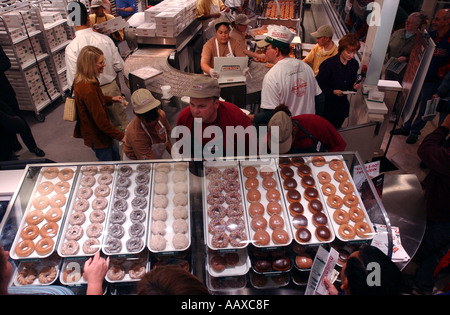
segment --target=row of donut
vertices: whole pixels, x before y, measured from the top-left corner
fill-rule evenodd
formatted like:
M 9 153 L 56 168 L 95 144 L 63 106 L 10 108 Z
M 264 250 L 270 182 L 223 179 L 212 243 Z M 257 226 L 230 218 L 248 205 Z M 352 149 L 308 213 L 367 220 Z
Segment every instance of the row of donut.
M 42 170 L 39 175 L 36 185 L 21 224 L 21 227 L 15 238 L 14 254 L 19 258 L 49 255 L 54 249 L 55 245 L 55 241 L 59 232 L 61 220 L 66 209 L 66 204 L 68 199 L 68 195 L 74 176 L 74 170 L 71 168 L 65 168 L 49 167 Z

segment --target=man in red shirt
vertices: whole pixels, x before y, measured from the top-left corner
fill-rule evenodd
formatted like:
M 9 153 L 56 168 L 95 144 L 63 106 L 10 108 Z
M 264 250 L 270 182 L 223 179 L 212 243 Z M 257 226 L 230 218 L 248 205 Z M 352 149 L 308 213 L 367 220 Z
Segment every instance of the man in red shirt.
M 233 104 L 219 100 L 220 92 L 220 88 L 217 80 L 204 76 L 195 76 L 190 88 L 185 95 L 190 97 L 190 104 L 180 112 L 177 120 L 177 124 L 171 135 L 179 140 L 174 145 L 172 149 L 172 157 L 177 159 L 177 153 L 186 158 L 194 157 L 195 159 L 210 158 L 226 156 L 242 156 L 250 154 L 256 154 L 256 129 L 252 125 L 249 118 L 240 108 Z

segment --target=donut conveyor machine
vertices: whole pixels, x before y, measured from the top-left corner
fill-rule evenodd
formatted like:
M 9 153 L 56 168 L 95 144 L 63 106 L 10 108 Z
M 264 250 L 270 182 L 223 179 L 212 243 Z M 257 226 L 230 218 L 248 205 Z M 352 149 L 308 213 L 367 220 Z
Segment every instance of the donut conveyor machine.
M 140 166 L 151 166 L 152 172 L 150 176 L 147 205 L 143 209 L 146 213 L 145 221 L 146 230 L 143 238 L 145 246 L 133 252 L 121 250 L 119 256 L 105 251 L 107 227 L 103 229 L 104 235 L 99 237 L 99 250 L 114 257 L 129 257 L 133 255 L 145 256 L 144 260 L 150 261 L 155 255 L 172 256 L 176 257 L 180 254 L 189 253 L 192 273 L 204 280 L 210 289 L 214 291 L 228 290 L 220 280 L 220 276 L 237 277 L 233 290 L 243 293 L 252 293 L 252 287 L 261 288 L 259 280 L 255 274 L 262 274 L 254 269 L 253 263 L 256 251 L 263 250 L 274 253 L 280 250 L 288 253 L 291 260 L 290 268 L 282 271 L 272 269 L 262 275 L 278 275 L 288 273 L 292 270 L 310 272 L 296 267 L 292 246 L 309 248 L 312 252 L 319 246 L 359 246 L 358 244 L 369 242 L 374 236 L 375 229 L 372 225 L 380 224 L 390 227 L 389 220 L 373 185 L 364 169 L 364 185 L 357 195 L 360 199 L 360 207 L 364 209 L 366 222 L 370 224 L 372 231 L 366 238 L 347 240 L 341 238 L 334 225 L 332 213 L 328 213 L 328 220 L 332 236 L 328 241 L 320 242 L 301 243 L 296 238 L 291 216 L 287 210 L 290 205 L 286 198 L 286 191 L 282 186 L 283 181 L 278 164 L 278 158 L 271 158 L 269 164 L 276 168 L 274 175 L 280 191 L 285 227 L 289 234 L 289 240 L 284 244 L 270 244 L 266 246 L 257 246 L 252 239 L 254 232 L 251 226 L 252 217 L 248 213 L 249 202 L 245 185 L 246 176 L 242 175 L 245 166 L 261 166 L 262 164 L 243 159 L 234 162 L 238 171 L 241 190 L 243 216 L 246 226 L 248 239 L 242 239 L 242 247 L 214 248 L 208 230 L 208 213 L 206 199 L 208 193 L 206 179 L 203 175 L 206 167 L 223 166 L 222 162 L 207 162 L 207 164 L 192 161 L 187 163 L 186 176 L 187 187 L 188 231 L 185 235 L 189 238 L 187 247 L 176 249 L 169 245 L 165 251 L 150 249 L 152 213 L 154 200 L 155 170 L 166 163 L 173 166 L 176 162 L 169 160 L 114 162 L 114 179 L 110 187 L 111 199 L 105 212 L 106 216 L 106 224 L 116 194 L 119 168 L 126 165 L 132 165 L 134 171 Z M 18 265 L 30 261 L 29 257 L 17 257 L 14 251 L 29 210 L 35 198 L 37 187 L 42 183 L 43 171 L 51 166 L 61 170 L 67 168 L 75 170 L 70 190 L 67 194 L 66 210 L 59 224 L 61 233 L 56 237 L 54 254 L 42 256 L 42 261 L 51 260 L 56 261 L 62 284 L 70 285 L 60 263 L 67 267 L 68 262 L 86 259 L 81 248 L 77 255 L 61 255 L 61 247 L 66 230 L 65 223 L 69 220 L 70 212 L 77 197 L 77 186 L 81 180 L 83 167 L 94 165 L 99 168 L 112 163 L 104 162 L 93 163 L 65 163 L 28 165 L 16 192 L 12 198 L 0 227 L 3 247 L 11 252 Z M 227 268 L 222 272 L 211 270 L 210 257 L 229 252 L 238 254 L 240 263 L 233 268 Z M 355 166 L 362 165 L 358 153 L 344 152 L 340 154 L 321 154 L 328 162 L 336 157 L 344 162 L 345 168 L 353 185 L 352 173 Z M 392 236 L 387 232 L 388 247 L 392 255 Z M 317 171 L 312 167 L 317 186 L 317 191 L 321 191 L 317 177 Z M 314 154 L 303 156 L 309 165 Z M 285 285 L 289 285 L 290 275 L 283 275 Z M 174 207 L 172 194 L 170 196 L 168 209 Z M 123 281 L 137 281 L 126 275 Z M 273 281 L 268 283 L 279 287 L 280 282 Z M 260 192 L 263 197 L 266 190 L 261 187 Z M 144 269 L 148 271 L 151 267 L 149 262 Z M 131 224 L 127 222 L 126 235 Z M 167 231 L 173 230 L 168 222 Z M 40 260 L 39 255 L 33 254 L 35 259 Z M 117 281 L 107 278 L 108 282 L 114 283 Z M 246 276 L 247 272 L 250 276 L 248 283 Z M 170 173 L 168 184 L 172 181 Z M 321 194 L 321 201 L 326 202 Z M 305 215 L 310 211 L 305 208 Z M 128 199 L 131 203 L 133 195 Z M 130 190 L 131 196 L 134 189 Z

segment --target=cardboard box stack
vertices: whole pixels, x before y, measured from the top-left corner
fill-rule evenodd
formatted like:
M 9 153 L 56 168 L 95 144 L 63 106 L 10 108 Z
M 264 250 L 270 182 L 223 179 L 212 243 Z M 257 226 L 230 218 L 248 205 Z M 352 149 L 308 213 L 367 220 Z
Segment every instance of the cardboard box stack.
M 100 33 L 107 35 L 119 30 L 124 29 L 122 28 L 128 27 L 128 22 L 127 22 L 121 17 L 115 17 L 115 18 L 104 22 L 99 24 L 95 24 L 93 28 Z
M 29 39 L 24 40 L 14 45 L 14 50 L 16 51 L 16 55 L 14 55 L 13 51 L 9 49 L 5 48 L 5 52 L 10 59 L 12 68 L 19 68 L 19 66 L 26 66 L 27 63 L 35 60 L 35 54 L 37 58 L 45 53 L 44 52 L 38 38 L 36 37 L 32 37 Z
M 48 92 L 52 98 L 58 93 L 58 91 L 52 80 L 51 75 L 45 61 L 39 62 L 40 72 L 36 65 L 25 71 L 25 75 L 32 99 L 35 104 L 40 104 L 49 101 L 48 95 L 45 91 L 44 84 Z M 42 77 L 40 76 L 42 72 Z

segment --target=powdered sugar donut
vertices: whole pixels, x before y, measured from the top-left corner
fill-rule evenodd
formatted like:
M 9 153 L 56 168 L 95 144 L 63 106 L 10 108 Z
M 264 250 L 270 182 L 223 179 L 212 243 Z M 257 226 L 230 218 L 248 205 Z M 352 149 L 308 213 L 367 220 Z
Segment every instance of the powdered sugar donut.
M 154 235 L 165 235 L 166 233 L 166 229 L 167 227 L 164 221 L 157 220 L 159 221 L 154 221 L 151 226 L 151 230 Z
M 161 251 L 165 249 L 166 247 L 166 240 L 163 236 L 159 235 L 155 235 L 151 238 L 150 243 L 150 248 L 155 251 Z
M 188 179 L 187 178 L 186 172 L 182 171 L 175 171 L 172 176 L 172 179 L 174 183 L 180 182 L 184 182 Z
M 168 181 L 168 177 L 167 173 L 161 172 L 157 172 L 155 173 L 154 182 L 157 183 L 167 183 Z
M 174 248 L 178 249 L 182 249 L 186 248 L 189 244 L 189 241 L 186 235 L 182 233 L 176 233 L 172 239 L 172 241 Z
M 166 195 L 168 192 L 168 187 L 166 183 L 157 183 L 155 186 L 154 190 L 157 195 Z
M 157 195 L 154 199 L 153 201 L 153 205 L 157 208 L 163 208 L 167 207 L 168 203 L 168 200 L 166 196 L 164 195 Z
M 186 206 L 188 202 L 188 199 L 186 194 L 182 193 L 178 193 L 174 195 L 173 202 L 175 206 Z
M 159 220 L 166 221 L 167 219 L 167 213 L 165 209 L 163 208 L 155 208 L 152 213 L 152 219 L 155 220 Z
M 173 231 L 176 233 L 187 233 L 188 229 L 188 225 L 186 221 L 187 220 L 179 219 L 175 219 L 172 226 L 173 227 Z
M 173 215 L 175 219 L 187 219 L 188 215 L 188 211 L 187 211 L 186 207 L 182 206 L 176 206 L 173 211 Z

